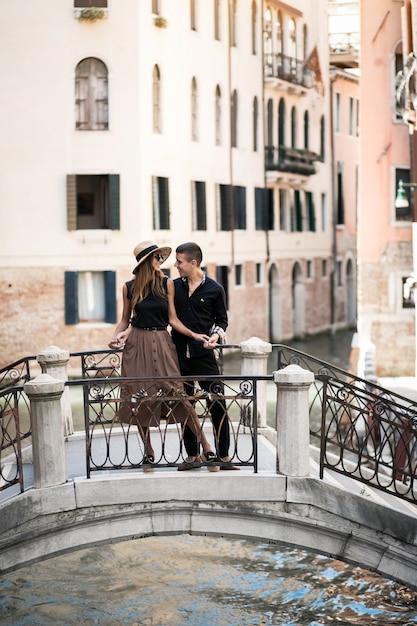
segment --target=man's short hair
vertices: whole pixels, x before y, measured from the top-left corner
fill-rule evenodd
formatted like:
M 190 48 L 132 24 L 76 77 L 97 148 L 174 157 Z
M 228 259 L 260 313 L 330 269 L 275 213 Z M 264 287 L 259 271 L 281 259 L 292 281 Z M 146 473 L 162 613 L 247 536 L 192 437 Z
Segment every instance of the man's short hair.
M 176 253 L 179 254 L 184 254 L 184 255 L 188 262 L 195 260 L 198 266 L 200 266 L 203 258 L 202 251 L 199 245 L 194 242 L 189 242 L 179 245 L 176 249 Z

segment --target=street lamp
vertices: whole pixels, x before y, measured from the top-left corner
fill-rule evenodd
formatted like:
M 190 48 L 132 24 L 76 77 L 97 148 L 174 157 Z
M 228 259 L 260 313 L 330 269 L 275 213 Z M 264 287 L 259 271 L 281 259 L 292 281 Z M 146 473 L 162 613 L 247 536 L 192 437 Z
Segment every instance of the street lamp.
M 397 209 L 409 209 L 409 202 L 404 188 L 409 188 L 413 193 L 417 188 L 417 183 L 404 183 L 401 178 L 398 183 L 397 196 L 396 194 L 395 207 Z

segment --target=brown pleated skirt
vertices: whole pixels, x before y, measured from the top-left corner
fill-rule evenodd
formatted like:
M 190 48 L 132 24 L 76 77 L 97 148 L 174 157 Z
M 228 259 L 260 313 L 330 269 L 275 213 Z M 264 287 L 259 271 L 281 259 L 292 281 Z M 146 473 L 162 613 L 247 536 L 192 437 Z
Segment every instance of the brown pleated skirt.
M 184 422 L 196 413 L 190 402 L 183 399 L 185 395 L 182 381 L 176 378 L 180 373 L 176 348 L 168 331 L 148 331 L 140 328 L 132 327 L 122 355 L 121 377 L 150 377 L 151 380 L 127 381 L 121 384 L 121 402 L 117 417 L 120 422 L 131 424 L 137 424 L 143 426 L 155 426 L 159 425 L 161 417 L 167 418 L 172 422 Z M 173 378 L 163 380 L 159 379 L 166 376 Z

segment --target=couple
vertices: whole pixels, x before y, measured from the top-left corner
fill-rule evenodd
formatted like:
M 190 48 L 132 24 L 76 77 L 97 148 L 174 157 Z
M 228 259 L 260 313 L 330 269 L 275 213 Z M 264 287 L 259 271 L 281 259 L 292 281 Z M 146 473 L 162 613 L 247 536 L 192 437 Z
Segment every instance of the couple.
M 109 344 L 110 349 L 124 347 L 122 362 L 122 377 L 146 376 L 156 378 L 171 376 L 203 376 L 218 375 L 218 368 L 213 349 L 227 328 L 227 314 L 224 290 L 220 284 L 206 276 L 201 268 L 202 256 L 201 248 L 193 242 L 183 244 L 177 247 L 175 264 L 180 276 L 173 281 L 165 276 L 160 267 L 172 252 L 170 247 L 159 247 L 150 240 L 137 245 L 134 251 L 137 264 L 133 271 L 135 278 L 123 285 L 123 310 L 122 317 Z M 215 434 L 216 454 L 212 451 L 201 427 L 194 408 L 188 400 L 174 403 L 172 410 L 176 422 L 182 422 L 184 426 L 184 443 L 188 456 L 178 469 L 185 470 L 200 466 L 200 442 L 203 450 L 202 458 L 212 472 L 221 469 L 240 469 L 232 465 L 229 454 L 230 436 L 225 400 L 221 398 L 208 401 Z M 123 403 L 119 412 L 119 421 L 137 424 L 145 445 L 144 468 L 149 469 L 154 462 L 154 454 L 149 433 L 149 426 L 158 425 L 161 415 L 169 418 L 167 405 L 157 399 L 144 401 L 144 397 L 157 396 L 159 392 L 171 395 L 173 388 L 180 393 L 185 389 L 188 395 L 194 395 L 194 386 L 191 381 L 182 385 L 181 380 L 157 380 L 158 388 L 122 391 L 123 397 L 129 397 L 131 404 Z M 209 391 L 210 381 L 200 381 L 201 388 Z M 172 328 L 172 338 L 167 329 L 168 323 Z

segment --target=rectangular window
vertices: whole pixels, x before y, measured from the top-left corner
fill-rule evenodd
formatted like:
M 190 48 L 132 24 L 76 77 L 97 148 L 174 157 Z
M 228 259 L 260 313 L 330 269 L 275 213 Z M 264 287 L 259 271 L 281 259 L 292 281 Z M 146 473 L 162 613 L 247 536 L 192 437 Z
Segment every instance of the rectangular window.
M 326 194 L 322 193 L 321 196 L 321 217 L 322 225 L 321 223 L 322 228 L 322 232 L 327 232 L 327 199 Z
M 343 168 L 343 164 L 339 162 L 337 164 L 337 173 L 336 190 L 337 212 L 337 225 L 344 225 L 344 191 Z
M 219 230 L 246 229 L 246 188 L 241 186 L 233 186 L 222 184 L 218 184 L 219 227 Z
M 153 216 L 153 228 L 157 230 L 169 230 L 170 228 L 169 193 L 169 180 L 168 178 L 153 176 L 152 181 Z
M 241 264 L 239 264 L 235 266 L 235 283 L 238 287 L 239 286 L 243 284 L 243 268 Z
M 261 284 L 262 282 L 262 264 L 260 263 L 256 263 L 255 268 L 255 276 L 256 284 Z
M 197 26 L 196 5 L 196 0 L 190 0 L 190 15 L 191 29 L 195 31 L 197 30 Z
M 288 207 L 288 193 L 286 189 L 279 189 L 279 214 L 280 230 L 285 232 L 289 232 L 290 228 L 289 222 Z
M 316 220 L 315 215 L 314 198 L 312 192 L 305 192 L 306 206 L 308 221 L 308 230 L 315 233 L 316 227 Z
M 81 322 L 97 322 L 116 323 L 116 273 L 113 271 L 106 271 L 102 272 L 92 271 L 77 272 L 68 270 L 65 274 L 65 324 L 70 325 L 77 324 Z
M 338 286 L 342 286 L 343 282 L 342 284 L 342 263 L 341 261 L 337 261 L 337 284 Z
M 234 229 L 245 230 L 246 228 L 246 188 L 242 186 L 234 186 L 233 191 L 233 196 L 234 204 L 233 208 L 234 220 Z
M 341 132 L 341 110 L 340 95 L 339 93 L 335 93 L 335 131 L 339 133 Z
M 206 183 L 199 181 L 192 181 L 191 185 L 192 197 L 192 216 L 193 230 L 199 230 L 203 231 L 207 230 L 206 201 Z
M 296 225 L 296 231 L 301 232 L 303 231 L 303 210 L 300 191 L 295 189 L 294 194 L 295 216 L 296 222 L 295 227 Z
M 311 260 L 307 260 L 306 263 L 306 274 L 307 278 L 312 278 L 313 276 L 313 264 Z
M 355 136 L 355 124 L 354 115 L 355 111 L 354 104 L 354 99 L 351 97 L 349 97 L 349 135 L 353 136 L 354 134 Z
M 227 266 L 217 266 L 216 269 L 216 279 L 223 287 L 225 292 L 226 302 L 226 307 L 228 308 L 229 291 L 228 284 L 229 267 Z
M 157 16 L 160 15 L 160 0 L 152 0 L 152 14 Z
M 327 275 L 327 261 L 328 260 L 324 259 L 322 261 L 322 277 L 326 277 Z
M 402 308 L 415 308 L 417 284 L 417 282 L 415 278 L 411 276 L 402 279 Z
M 120 196 L 119 185 L 119 175 L 67 175 L 67 230 L 102 229 L 120 230 L 120 213 L 119 200 Z
M 273 189 L 267 188 L 255 188 L 255 226 L 256 230 L 274 230 L 274 212 L 273 193 Z

